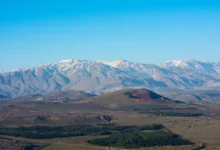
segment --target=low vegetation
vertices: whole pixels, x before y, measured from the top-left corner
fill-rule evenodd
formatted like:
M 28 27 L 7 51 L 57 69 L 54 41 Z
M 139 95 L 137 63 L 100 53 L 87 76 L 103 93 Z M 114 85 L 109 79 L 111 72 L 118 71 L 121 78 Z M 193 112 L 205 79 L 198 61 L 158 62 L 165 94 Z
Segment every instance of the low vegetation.
M 142 108 L 143 109 L 135 108 L 134 111 L 136 111 L 141 114 L 152 114 L 160 116 L 171 116 L 188 117 L 193 117 L 202 116 L 205 115 L 197 110 L 198 109 L 192 108 L 154 108 L 148 109 L 150 108 L 146 109 Z
M 190 113 L 182 112 L 184 113 L 180 112 L 151 112 L 139 111 L 139 113 L 143 113 L 154 114 L 160 116 L 173 116 L 188 117 L 194 117 L 201 116 L 204 114 L 200 113 Z
M 26 142 L 22 141 L 9 138 L 0 137 L 0 149 L 3 150 L 39 150 L 45 147 L 47 145 L 39 144 L 34 144 L 30 142 Z
M 9 128 L 1 128 L 0 131 L 0 135 L 14 136 L 21 137 L 37 139 L 57 138 L 66 137 L 80 136 L 91 135 L 107 135 L 112 134 L 113 131 L 119 132 L 120 131 L 140 130 L 157 130 L 162 129 L 162 125 L 156 125 L 158 124 L 143 126 L 119 126 L 112 124 L 108 125 L 97 125 L 91 126 L 91 125 L 71 126 L 57 127 L 41 126 L 29 127 Z
M 170 145 L 174 146 L 179 145 L 187 145 L 192 144 L 190 141 L 182 139 L 181 137 L 175 134 L 169 132 L 163 131 L 144 132 L 136 130 L 133 130 L 129 131 L 124 131 L 110 135 L 109 137 L 90 140 L 87 143 L 102 146 L 112 146 L 116 147 L 133 148 L 146 147 L 161 146 Z
M 103 125 L 96 125 L 90 126 L 92 125 L 71 126 L 57 127 L 40 126 L 30 127 L 8 128 L 0 128 L 0 135 L 14 136 L 27 138 L 38 139 L 58 138 L 67 137 L 95 135 L 95 136 L 100 135 L 106 135 L 106 138 L 100 138 L 96 139 L 88 140 L 88 143 L 93 145 L 106 146 L 120 147 L 129 148 L 150 147 L 154 146 L 177 145 L 187 145 L 192 144 L 190 141 L 182 139 L 179 135 L 174 134 L 166 130 L 163 125 L 158 124 L 139 126 L 119 126 L 115 124 L 107 124 Z M 30 145 L 25 148 L 28 150 L 37 146 L 35 145 Z
M 113 117 L 108 115 L 103 115 L 103 119 L 109 122 L 111 122 L 113 119 Z

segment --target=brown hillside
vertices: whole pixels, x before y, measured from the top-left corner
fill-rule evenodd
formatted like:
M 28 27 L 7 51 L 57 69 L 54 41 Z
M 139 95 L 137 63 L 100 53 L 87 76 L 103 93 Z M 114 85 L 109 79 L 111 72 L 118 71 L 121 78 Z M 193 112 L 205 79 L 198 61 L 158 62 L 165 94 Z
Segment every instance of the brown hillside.
M 114 92 L 108 93 L 95 97 L 91 99 L 92 101 L 104 104 L 114 104 L 118 105 L 119 104 L 127 104 L 138 103 L 155 102 L 162 103 L 168 101 L 173 102 L 175 102 L 171 100 L 158 94 L 146 89 L 124 89 Z

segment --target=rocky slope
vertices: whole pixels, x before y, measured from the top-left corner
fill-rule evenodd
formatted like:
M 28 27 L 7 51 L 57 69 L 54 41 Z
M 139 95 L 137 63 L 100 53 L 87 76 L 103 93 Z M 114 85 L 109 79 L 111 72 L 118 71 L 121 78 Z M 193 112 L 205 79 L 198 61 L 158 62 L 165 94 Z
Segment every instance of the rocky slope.
M 42 93 L 46 93 L 66 90 L 71 89 L 83 91 L 95 94 L 99 94 L 124 88 L 135 87 L 142 87 L 154 90 L 174 89 L 185 90 L 212 89 L 218 89 L 220 86 L 220 63 L 190 60 L 175 60 L 159 64 L 155 64 L 133 63 L 125 60 L 111 61 L 97 61 L 75 60 L 65 60 L 52 64 L 48 64 L 26 69 L 21 69 L 8 72 L 0 72 L 0 94 L 13 97 L 27 94 Z

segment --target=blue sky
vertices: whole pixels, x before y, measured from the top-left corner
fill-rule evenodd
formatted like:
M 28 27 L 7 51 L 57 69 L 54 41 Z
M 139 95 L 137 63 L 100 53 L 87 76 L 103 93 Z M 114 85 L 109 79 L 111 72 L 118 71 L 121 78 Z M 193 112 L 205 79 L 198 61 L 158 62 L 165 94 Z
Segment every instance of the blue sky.
M 136 62 L 155 63 L 176 59 L 192 59 L 214 61 L 220 61 L 220 0 L 76 0 L 0 0 L 0 71 L 5 71 L 18 68 L 25 68 L 34 66 L 45 63 L 51 63 L 66 59 L 73 58 L 87 60 L 101 60 L 99 59 L 111 60 L 124 59 Z

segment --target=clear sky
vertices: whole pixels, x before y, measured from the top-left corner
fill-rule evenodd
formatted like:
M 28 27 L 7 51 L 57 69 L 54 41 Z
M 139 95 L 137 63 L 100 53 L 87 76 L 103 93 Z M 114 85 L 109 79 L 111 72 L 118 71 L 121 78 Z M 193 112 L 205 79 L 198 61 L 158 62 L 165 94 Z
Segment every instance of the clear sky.
M 102 59 L 109 60 L 125 59 L 133 62 L 156 63 L 176 59 L 192 59 L 214 61 L 220 61 L 220 0 L 0 0 L 0 71 L 5 71 L 18 68 L 25 68 L 35 66 L 40 64 L 57 62 L 61 60 L 73 58 L 87 60 L 98 60 Z

